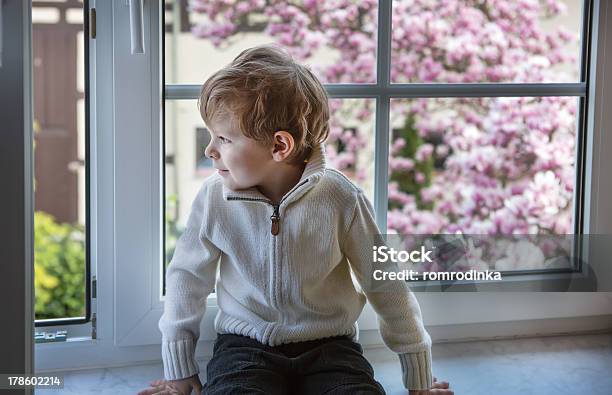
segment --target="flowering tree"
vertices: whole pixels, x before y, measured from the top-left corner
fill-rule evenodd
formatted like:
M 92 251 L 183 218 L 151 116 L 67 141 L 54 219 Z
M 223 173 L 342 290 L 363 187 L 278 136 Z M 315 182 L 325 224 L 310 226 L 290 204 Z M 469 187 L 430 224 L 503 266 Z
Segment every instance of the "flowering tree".
M 518 234 L 532 233 L 561 234 L 571 232 L 572 197 L 574 186 L 574 159 L 576 99 L 560 97 L 460 98 L 391 100 L 391 125 L 400 125 L 391 134 L 388 231 L 409 234 L 455 233 L 490 234 Z M 560 27 L 554 32 L 544 32 L 541 21 L 566 11 L 560 0 L 395 0 L 393 6 L 391 78 L 393 82 L 431 83 L 522 82 L 557 82 L 575 78 L 559 70 L 576 63 L 575 54 L 564 51 L 564 47 L 578 38 Z M 338 61 L 328 66 L 313 66 L 313 71 L 326 83 L 371 83 L 375 81 L 377 0 L 308 0 L 294 1 L 262 0 L 191 0 L 190 12 L 204 14 L 210 20 L 195 27 L 192 32 L 221 48 L 234 42 L 241 31 L 262 30 L 284 47 L 298 60 L 307 63 L 323 45 L 339 52 Z M 354 165 L 370 134 L 367 124 L 355 133 L 347 133 L 339 117 L 333 116 L 327 150 L 333 165 L 341 170 Z M 367 120 L 373 112 L 371 100 L 350 109 L 355 120 Z M 341 100 L 331 100 L 332 115 L 344 105 Z M 365 177 L 365 171 L 356 171 L 357 179 Z

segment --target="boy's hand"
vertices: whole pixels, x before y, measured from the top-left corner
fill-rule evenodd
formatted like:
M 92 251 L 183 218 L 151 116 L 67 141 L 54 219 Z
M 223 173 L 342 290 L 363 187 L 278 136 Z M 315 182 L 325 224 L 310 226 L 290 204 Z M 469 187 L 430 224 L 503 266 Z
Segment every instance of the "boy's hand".
M 149 395 L 153 394 L 158 395 L 191 395 L 193 389 L 196 395 L 200 394 L 202 390 L 202 385 L 197 374 L 195 375 L 184 379 L 176 380 L 157 380 L 150 383 L 151 387 L 139 392 L 138 395 Z
M 433 376 L 433 384 L 431 388 L 426 390 L 410 390 L 408 395 L 454 395 L 454 392 L 450 388 L 449 382 L 443 381 L 439 383 L 437 382 L 437 378 Z

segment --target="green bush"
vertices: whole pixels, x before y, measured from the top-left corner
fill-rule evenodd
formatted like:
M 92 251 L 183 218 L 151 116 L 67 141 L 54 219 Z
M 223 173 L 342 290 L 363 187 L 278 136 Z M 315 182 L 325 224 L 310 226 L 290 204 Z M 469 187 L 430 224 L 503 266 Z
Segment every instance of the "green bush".
M 434 168 L 434 161 L 432 156 L 424 161 L 417 161 L 415 157 L 419 147 L 425 143 L 415 126 L 415 120 L 413 115 L 408 115 L 402 129 L 398 130 L 398 135 L 394 138 L 403 138 L 406 143 L 396 156 L 413 159 L 415 164 L 414 170 L 401 172 L 395 171 L 390 175 L 390 181 L 396 181 L 398 184 L 398 189 L 402 192 L 415 196 L 417 207 L 421 210 L 430 210 L 434 207 L 432 202 L 426 203 L 422 202 L 420 190 L 431 185 Z M 415 181 L 416 170 L 425 176 L 425 182 L 420 184 Z M 389 202 L 389 209 L 397 208 L 401 209 L 402 205 L 395 202 Z
M 34 261 L 35 269 L 35 319 L 43 319 L 85 316 L 85 232 L 81 225 L 62 224 L 56 222 L 53 216 L 38 210 L 35 214 L 35 229 L 34 233 L 35 241 Z
M 176 195 L 168 195 L 166 199 L 165 228 L 165 263 L 166 267 L 170 263 L 176 247 L 176 242 L 184 230 L 184 227 L 180 226 L 177 221 L 178 199 Z M 173 211 L 175 214 L 171 214 Z

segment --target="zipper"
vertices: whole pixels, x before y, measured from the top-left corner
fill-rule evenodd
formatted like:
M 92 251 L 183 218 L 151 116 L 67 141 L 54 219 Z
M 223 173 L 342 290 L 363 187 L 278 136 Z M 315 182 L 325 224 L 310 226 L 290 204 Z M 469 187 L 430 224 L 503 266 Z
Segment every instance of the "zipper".
M 280 281 L 277 281 L 276 264 L 276 257 L 275 252 L 277 239 L 271 237 L 272 249 L 269 275 L 270 277 L 270 303 L 272 308 L 276 309 L 279 313 L 279 319 L 284 321 L 279 307 L 281 303 L 282 289 L 277 289 L 277 285 Z M 260 201 L 268 204 L 273 207 L 273 213 L 271 217 L 271 233 L 273 236 L 277 236 L 280 230 L 280 214 L 279 209 L 282 202 L 292 194 L 295 190 L 308 181 L 308 179 L 305 179 L 285 195 L 278 204 L 274 204 L 268 199 L 253 198 L 233 197 L 228 197 L 228 200 L 239 201 L 237 200 L 252 201 Z M 271 329 L 270 337 L 274 331 L 274 328 Z
M 273 236 L 277 236 L 280 230 L 280 215 L 279 208 L 283 201 L 287 199 L 294 191 L 302 185 L 309 181 L 306 179 L 298 184 L 286 195 L 281 200 L 278 204 L 273 204 L 270 200 L 266 199 L 252 198 L 228 197 L 228 200 L 236 200 L 255 201 L 259 201 L 267 203 L 273 207 L 273 213 L 270 218 L 271 222 L 271 226 L 270 231 Z
M 282 198 L 278 204 L 272 204 L 274 211 L 271 217 L 270 216 L 271 222 L 271 234 L 275 236 L 279 234 L 280 228 L 280 218 L 279 207 L 283 202 L 285 200 L 296 190 L 302 185 L 303 185 L 309 181 L 308 178 L 298 184 Z
M 279 234 L 279 226 L 280 216 L 279 209 L 280 203 L 276 205 L 265 199 L 249 198 L 228 197 L 228 200 L 233 200 L 256 201 L 260 201 L 268 204 L 272 206 L 274 210 L 272 216 L 270 217 L 271 221 L 271 234 L 275 236 Z
M 280 219 L 279 206 L 281 204 L 276 204 L 278 205 L 273 205 L 274 209 L 274 211 L 271 217 L 270 216 L 271 222 L 271 234 L 275 236 L 278 235 L 279 231 L 280 224 L 279 223 Z

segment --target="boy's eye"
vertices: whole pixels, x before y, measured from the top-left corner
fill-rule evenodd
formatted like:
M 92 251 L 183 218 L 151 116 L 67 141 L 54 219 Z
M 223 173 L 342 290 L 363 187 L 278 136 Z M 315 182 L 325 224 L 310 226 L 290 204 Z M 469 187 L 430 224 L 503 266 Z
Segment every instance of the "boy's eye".
M 218 138 L 221 142 L 222 143 L 227 143 L 231 141 L 226 138 L 222 136 L 218 136 Z

